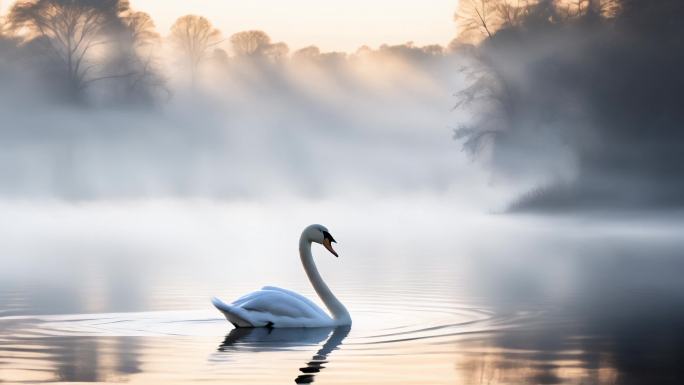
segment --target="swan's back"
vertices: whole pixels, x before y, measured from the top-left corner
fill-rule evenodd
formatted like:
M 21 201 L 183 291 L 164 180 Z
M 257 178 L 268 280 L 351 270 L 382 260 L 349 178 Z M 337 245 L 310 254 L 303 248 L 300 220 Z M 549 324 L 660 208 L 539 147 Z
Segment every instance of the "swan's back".
M 313 302 L 302 296 L 289 290 L 268 286 L 239 298 L 231 304 L 227 304 L 216 298 L 212 300 L 215 307 L 222 312 L 227 319 L 237 327 L 308 327 L 329 326 L 333 324 L 333 320 Z
M 321 317 L 329 317 L 327 313 L 316 304 L 308 298 L 300 294 L 293 291 L 281 288 L 270 286 L 265 286 L 260 290 L 265 291 L 275 291 L 283 293 L 288 295 L 299 301 L 303 304 L 306 304 L 311 310 L 315 312 Z

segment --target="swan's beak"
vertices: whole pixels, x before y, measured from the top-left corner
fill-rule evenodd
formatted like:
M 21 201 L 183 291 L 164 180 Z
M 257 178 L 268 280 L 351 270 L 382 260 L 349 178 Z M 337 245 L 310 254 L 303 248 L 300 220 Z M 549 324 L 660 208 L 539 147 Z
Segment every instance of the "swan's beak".
M 331 243 L 331 239 L 326 238 L 323 242 L 324 247 L 329 251 L 336 257 L 339 257 L 337 253 L 332 247 Z M 333 239 L 332 242 L 335 242 Z

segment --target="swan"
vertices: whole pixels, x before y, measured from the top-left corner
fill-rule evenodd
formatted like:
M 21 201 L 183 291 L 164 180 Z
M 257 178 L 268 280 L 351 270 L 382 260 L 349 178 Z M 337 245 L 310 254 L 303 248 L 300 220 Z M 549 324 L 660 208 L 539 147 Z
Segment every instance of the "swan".
M 300 236 L 299 245 L 299 250 L 301 262 L 310 282 L 318 295 L 329 311 L 329 315 L 312 301 L 296 292 L 276 287 L 266 286 L 259 290 L 243 296 L 229 304 L 215 297 L 211 300 L 213 304 L 236 328 L 245 327 L 268 327 L 277 328 L 300 327 L 330 327 L 351 325 L 351 317 L 344 305 L 337 299 L 321 277 L 316 267 L 311 251 L 311 246 L 313 242 L 321 244 L 337 258 L 338 255 L 330 243 L 337 243 L 325 226 L 314 224 L 305 228 Z

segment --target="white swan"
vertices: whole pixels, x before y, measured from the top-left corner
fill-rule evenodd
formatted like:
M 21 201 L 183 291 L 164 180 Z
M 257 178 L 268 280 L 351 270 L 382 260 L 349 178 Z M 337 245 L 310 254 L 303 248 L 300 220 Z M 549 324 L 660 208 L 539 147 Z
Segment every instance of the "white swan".
M 230 304 L 225 303 L 216 297 L 212 299 L 214 306 L 236 327 L 272 327 L 276 328 L 293 327 L 323 327 L 351 325 L 351 319 L 349 313 L 342 303 L 336 298 L 321 277 L 315 265 L 311 251 L 311 243 L 315 242 L 324 245 L 333 255 L 338 256 L 330 244 L 336 242 L 325 226 L 313 224 L 303 230 L 299 242 L 299 251 L 302 264 L 310 282 L 318 295 L 330 312 L 332 317 L 310 300 L 300 294 L 284 289 L 268 286 L 240 298 Z

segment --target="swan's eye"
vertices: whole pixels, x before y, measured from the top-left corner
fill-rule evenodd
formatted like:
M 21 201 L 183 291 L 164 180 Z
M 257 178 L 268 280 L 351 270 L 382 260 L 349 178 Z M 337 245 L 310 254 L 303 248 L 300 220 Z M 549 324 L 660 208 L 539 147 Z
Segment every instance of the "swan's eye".
M 335 239 L 334 239 L 330 233 L 326 231 L 322 231 L 322 232 L 324 236 L 324 240 L 328 240 L 333 243 L 336 243 Z

